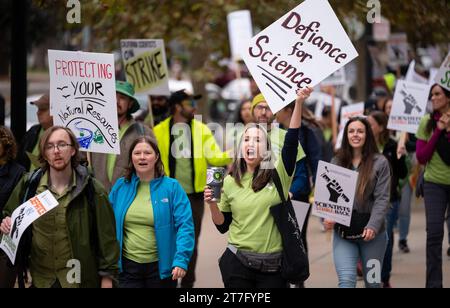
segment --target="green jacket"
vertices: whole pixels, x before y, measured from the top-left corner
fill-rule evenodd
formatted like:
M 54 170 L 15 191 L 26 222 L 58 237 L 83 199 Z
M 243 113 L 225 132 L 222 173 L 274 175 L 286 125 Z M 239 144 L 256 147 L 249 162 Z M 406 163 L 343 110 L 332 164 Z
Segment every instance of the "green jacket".
M 116 239 L 114 214 L 108 200 L 108 196 L 104 188 L 96 179 L 92 178 L 92 181 L 95 192 L 93 195 L 95 205 L 89 205 L 86 194 L 86 189 L 88 182 L 89 175 L 85 167 L 80 166 L 75 169 L 76 175 L 76 186 L 71 193 L 71 199 L 68 206 L 66 216 L 66 220 L 73 258 L 80 261 L 81 269 L 81 280 L 80 287 L 92 288 L 100 287 L 101 276 L 107 276 L 116 277 L 118 273 L 118 269 L 119 247 Z M 22 202 L 31 173 L 29 173 L 23 176 L 11 195 L 3 211 L 3 217 L 11 216 L 12 213 Z M 95 212 L 89 207 L 94 206 Z
M 231 162 L 231 159 L 226 152 L 222 152 L 211 131 L 206 125 L 201 122 L 194 119 L 191 121 L 190 130 L 192 134 L 191 138 L 193 145 L 193 161 L 194 177 L 193 186 L 196 193 L 203 192 L 206 181 L 206 173 L 208 165 L 217 166 L 224 166 Z M 172 117 L 168 118 L 153 128 L 158 144 L 166 175 L 171 177 L 171 173 L 170 166 L 169 159 L 171 144 L 170 139 Z

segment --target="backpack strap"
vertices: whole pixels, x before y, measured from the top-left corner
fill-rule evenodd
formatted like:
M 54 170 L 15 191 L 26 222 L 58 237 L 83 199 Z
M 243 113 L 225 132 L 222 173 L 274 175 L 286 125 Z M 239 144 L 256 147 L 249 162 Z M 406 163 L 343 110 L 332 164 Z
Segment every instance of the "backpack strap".
M 37 168 L 39 169 L 34 170 L 32 174 L 30 175 L 26 185 L 27 187 L 23 196 L 22 203 L 24 203 L 31 198 L 35 196 L 39 183 L 44 173 L 41 168 Z
M 286 201 L 286 198 L 285 198 L 281 182 L 280 178 L 276 169 L 274 169 L 272 173 L 272 179 L 276 187 L 280 197 L 283 203 L 287 202 Z
M 91 218 L 92 225 L 91 226 L 92 235 L 90 239 L 94 248 L 96 249 L 98 242 L 96 215 L 95 189 L 92 177 L 88 175 L 88 182 L 85 189 L 86 196 L 88 203 L 89 214 Z

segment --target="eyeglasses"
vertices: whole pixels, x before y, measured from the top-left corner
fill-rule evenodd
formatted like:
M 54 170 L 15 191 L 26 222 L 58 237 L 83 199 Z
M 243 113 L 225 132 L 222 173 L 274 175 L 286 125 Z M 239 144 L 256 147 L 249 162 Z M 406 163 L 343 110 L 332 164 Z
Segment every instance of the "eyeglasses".
M 45 145 L 44 148 L 47 151 L 55 150 L 55 148 L 59 150 L 59 151 L 63 151 L 67 149 L 72 146 L 72 144 L 64 143 L 63 142 L 56 144 L 52 144 L 50 143 Z
M 256 108 L 255 109 L 259 111 L 263 111 L 263 110 L 267 111 L 270 110 L 269 106 L 258 105 L 254 107 Z

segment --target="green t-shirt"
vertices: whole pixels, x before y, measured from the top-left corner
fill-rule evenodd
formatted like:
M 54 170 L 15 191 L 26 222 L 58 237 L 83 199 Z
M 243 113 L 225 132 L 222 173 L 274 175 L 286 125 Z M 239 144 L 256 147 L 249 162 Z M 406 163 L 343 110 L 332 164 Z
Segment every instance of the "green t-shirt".
M 154 262 L 158 261 L 157 245 L 155 235 L 153 209 L 150 194 L 150 186 L 149 182 L 140 182 L 136 196 L 129 208 L 126 214 L 124 225 L 123 252 L 124 257 L 140 264 Z
M 281 202 L 278 192 L 274 184 L 270 182 L 261 190 L 256 193 L 251 189 L 252 179 L 252 174 L 246 173 L 241 180 L 242 187 L 238 186 L 233 178 L 229 174 L 224 180 L 224 185 L 220 203 L 218 204 L 219 208 L 222 212 L 232 212 L 232 221 L 229 230 L 229 243 L 240 249 L 260 253 L 270 253 L 282 251 L 282 242 L 280 234 L 272 216 L 270 212 L 271 207 Z M 280 177 L 286 199 L 293 178 L 287 174 L 281 159 L 274 164 Z
M 179 135 L 175 137 L 175 139 L 172 145 L 172 148 L 175 152 L 175 177 L 178 181 L 182 187 L 186 194 L 190 194 L 194 193 L 193 181 L 192 176 L 192 163 L 191 154 L 192 156 L 191 148 L 192 150 L 190 134 L 184 132 L 184 130 L 180 130 Z
M 108 178 L 111 182 L 113 176 L 115 164 L 117 157 L 117 155 L 115 154 L 108 154 L 107 157 L 107 172 Z M 123 125 L 119 130 L 119 141 L 130 126 L 130 122 L 129 121 Z M 120 153 L 122 154 L 129 155 L 126 153 Z
M 269 133 L 269 136 L 271 143 L 272 150 L 276 157 L 276 161 L 280 157 L 282 148 L 283 147 L 287 130 L 281 129 L 278 127 L 273 127 Z M 296 160 L 297 162 L 304 158 L 305 154 L 302 147 L 299 142 L 298 149 L 298 151 Z
M 426 181 L 435 183 L 437 184 L 450 185 L 450 166 L 446 165 L 442 160 L 439 154 L 435 150 L 432 157 L 430 161 L 426 164 L 424 177 Z M 427 124 L 430 119 L 430 114 L 426 114 L 422 119 L 420 123 L 419 128 L 416 134 L 417 138 L 428 142 L 433 134 L 426 132 L 426 128 Z

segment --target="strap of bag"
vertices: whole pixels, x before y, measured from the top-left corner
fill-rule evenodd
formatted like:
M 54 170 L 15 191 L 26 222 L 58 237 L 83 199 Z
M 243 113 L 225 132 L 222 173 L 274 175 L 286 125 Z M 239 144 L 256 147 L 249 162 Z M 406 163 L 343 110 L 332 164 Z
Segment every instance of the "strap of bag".
M 273 178 L 272 178 L 274 183 L 276 187 L 280 197 L 283 203 L 287 202 L 286 201 L 286 198 L 285 198 L 281 182 L 280 178 L 275 168 L 272 173 Z

